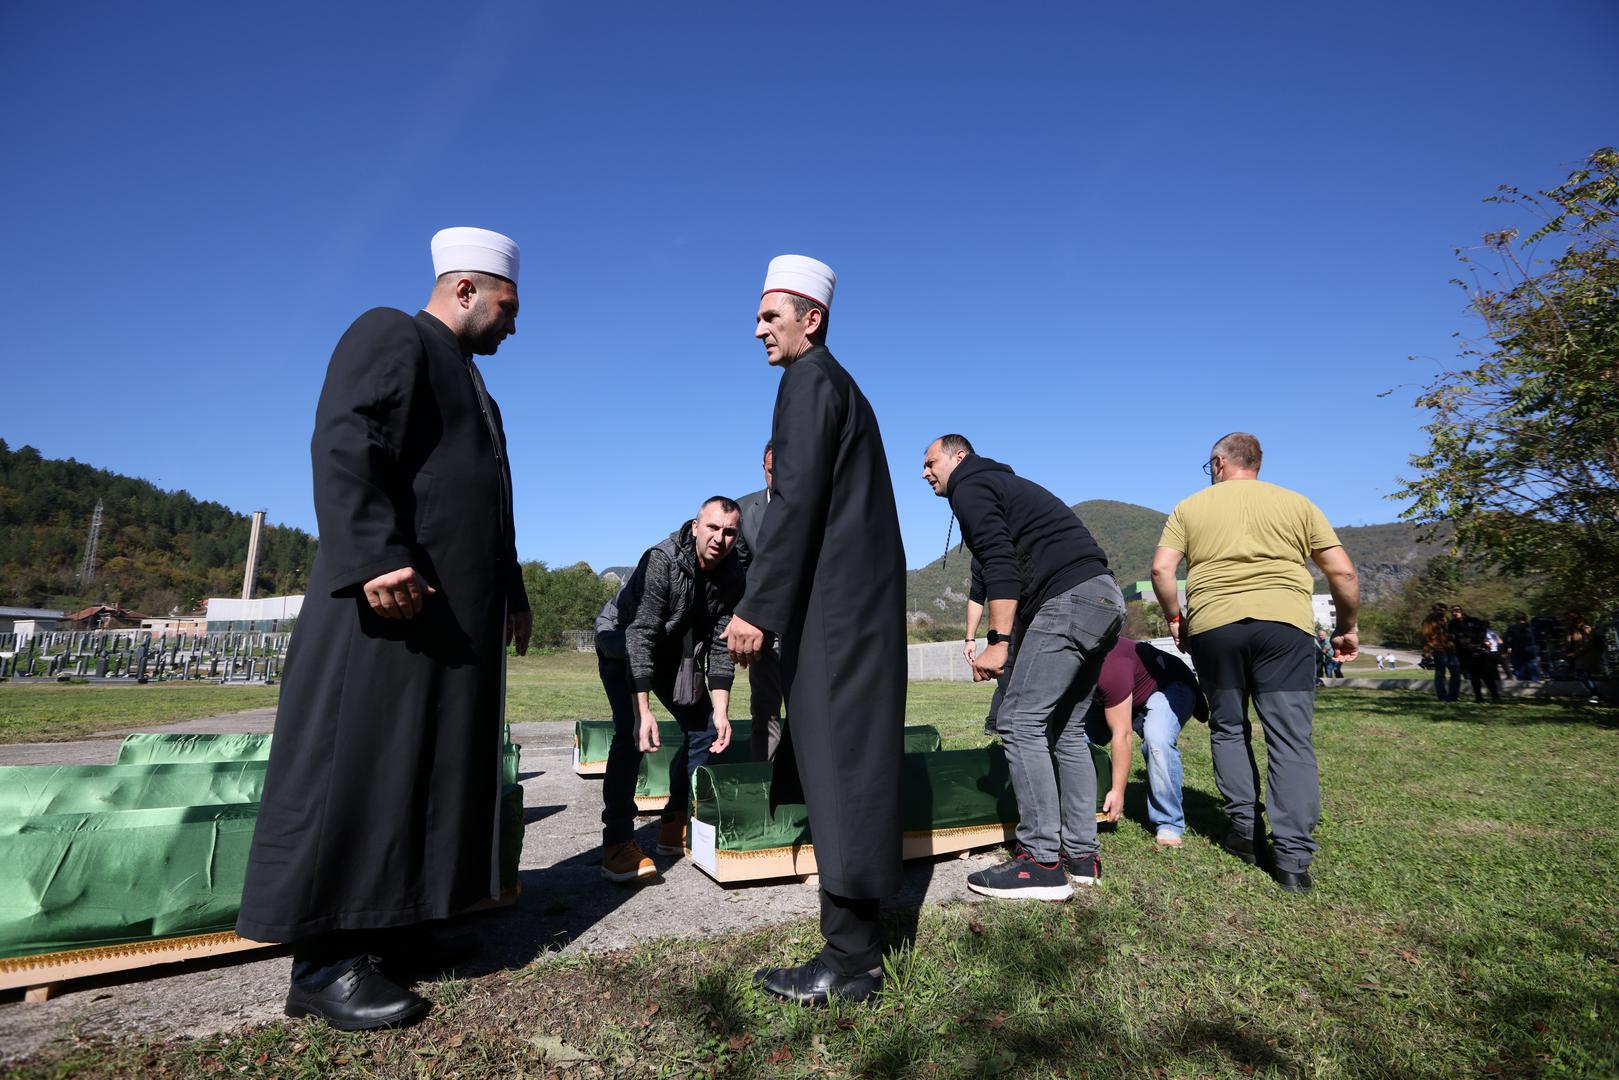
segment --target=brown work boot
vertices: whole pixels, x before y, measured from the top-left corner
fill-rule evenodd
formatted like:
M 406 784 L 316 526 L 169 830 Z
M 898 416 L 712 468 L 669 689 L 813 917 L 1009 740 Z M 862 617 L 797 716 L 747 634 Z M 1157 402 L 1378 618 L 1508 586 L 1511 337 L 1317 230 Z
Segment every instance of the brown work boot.
M 643 853 L 634 841 L 602 846 L 601 872 L 603 877 L 611 881 L 623 883 L 632 882 L 644 877 L 656 876 L 657 870 L 651 859 Z
M 683 820 L 665 821 L 661 824 L 659 840 L 656 849 L 658 854 L 667 855 L 683 855 L 685 850 L 685 838 L 686 822 Z

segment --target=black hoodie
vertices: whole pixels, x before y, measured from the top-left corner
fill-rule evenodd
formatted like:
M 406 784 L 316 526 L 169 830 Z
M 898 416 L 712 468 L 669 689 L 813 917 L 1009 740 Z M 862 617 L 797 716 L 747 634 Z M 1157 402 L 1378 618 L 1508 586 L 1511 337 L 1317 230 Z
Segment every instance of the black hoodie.
M 1062 593 L 1091 578 L 1109 572 L 1105 554 L 1075 513 L 1045 488 L 1015 475 L 1011 467 L 975 454 L 968 454 L 953 471 L 945 492 L 962 529 L 963 540 L 981 566 L 985 600 L 1018 599 L 1018 620 L 1026 624 L 1048 598 Z

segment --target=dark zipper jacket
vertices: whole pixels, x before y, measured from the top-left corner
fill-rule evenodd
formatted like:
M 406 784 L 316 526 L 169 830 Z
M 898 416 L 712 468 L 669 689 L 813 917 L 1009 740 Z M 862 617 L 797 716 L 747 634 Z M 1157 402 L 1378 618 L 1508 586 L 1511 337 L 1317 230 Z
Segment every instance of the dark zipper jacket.
M 1027 623 L 1045 601 L 1109 570 L 1105 554 L 1072 509 L 1043 487 L 1016 475 L 1009 466 L 975 454 L 968 454 L 952 473 L 945 492 L 960 525 L 964 540 L 981 572 L 983 600 L 1017 599 L 1019 622 Z
M 721 637 L 744 590 L 747 557 L 740 545 L 708 572 L 699 572 L 691 523 L 687 521 L 677 532 L 645 552 L 635 570 L 596 618 L 596 634 L 621 630 L 634 690 L 652 692 L 656 675 L 670 680 L 680 659 L 689 652 L 698 657 L 698 669 L 706 672 L 708 688 L 730 690 L 735 668 Z

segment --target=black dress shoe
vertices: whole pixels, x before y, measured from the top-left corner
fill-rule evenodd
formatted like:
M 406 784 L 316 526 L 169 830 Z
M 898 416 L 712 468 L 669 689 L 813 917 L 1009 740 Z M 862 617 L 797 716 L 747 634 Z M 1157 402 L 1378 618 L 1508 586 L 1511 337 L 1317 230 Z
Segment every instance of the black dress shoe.
M 1313 882 L 1307 870 L 1291 871 L 1277 869 L 1273 871 L 1273 876 L 1277 883 L 1284 891 L 1295 894 L 1308 892 L 1313 888 Z
M 1251 838 L 1234 831 L 1227 833 L 1220 843 L 1223 850 L 1249 864 L 1254 866 L 1257 862 L 1254 844 Z
M 364 1030 L 408 1024 L 426 1014 L 431 1005 L 427 1000 L 389 980 L 378 968 L 374 957 L 362 956 L 351 968 L 323 989 L 314 992 L 293 987 L 287 997 L 285 1012 L 289 1017 L 319 1016 L 335 1029 L 346 1031 Z
M 882 974 L 839 975 L 827 968 L 818 955 L 806 964 L 797 967 L 761 969 L 755 973 L 755 983 L 770 994 L 796 1003 L 819 1007 L 827 1005 L 830 997 L 835 996 L 856 1002 L 866 1002 L 881 991 L 883 980 Z

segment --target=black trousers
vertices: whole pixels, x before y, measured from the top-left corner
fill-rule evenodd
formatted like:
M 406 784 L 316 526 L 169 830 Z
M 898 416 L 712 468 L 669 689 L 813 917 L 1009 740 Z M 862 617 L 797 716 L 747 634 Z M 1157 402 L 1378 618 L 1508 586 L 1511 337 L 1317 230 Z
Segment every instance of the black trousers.
M 1496 655 L 1488 652 L 1464 654 L 1463 661 L 1476 701 L 1482 702 L 1484 698 L 1483 689 L 1487 687 L 1492 702 L 1500 702 L 1500 674 Z
M 879 900 L 873 899 L 853 899 L 835 895 L 821 888 L 821 930 L 826 943 L 821 953 L 822 962 L 832 971 L 841 975 L 856 975 L 865 973 L 880 966 L 882 950 Z

